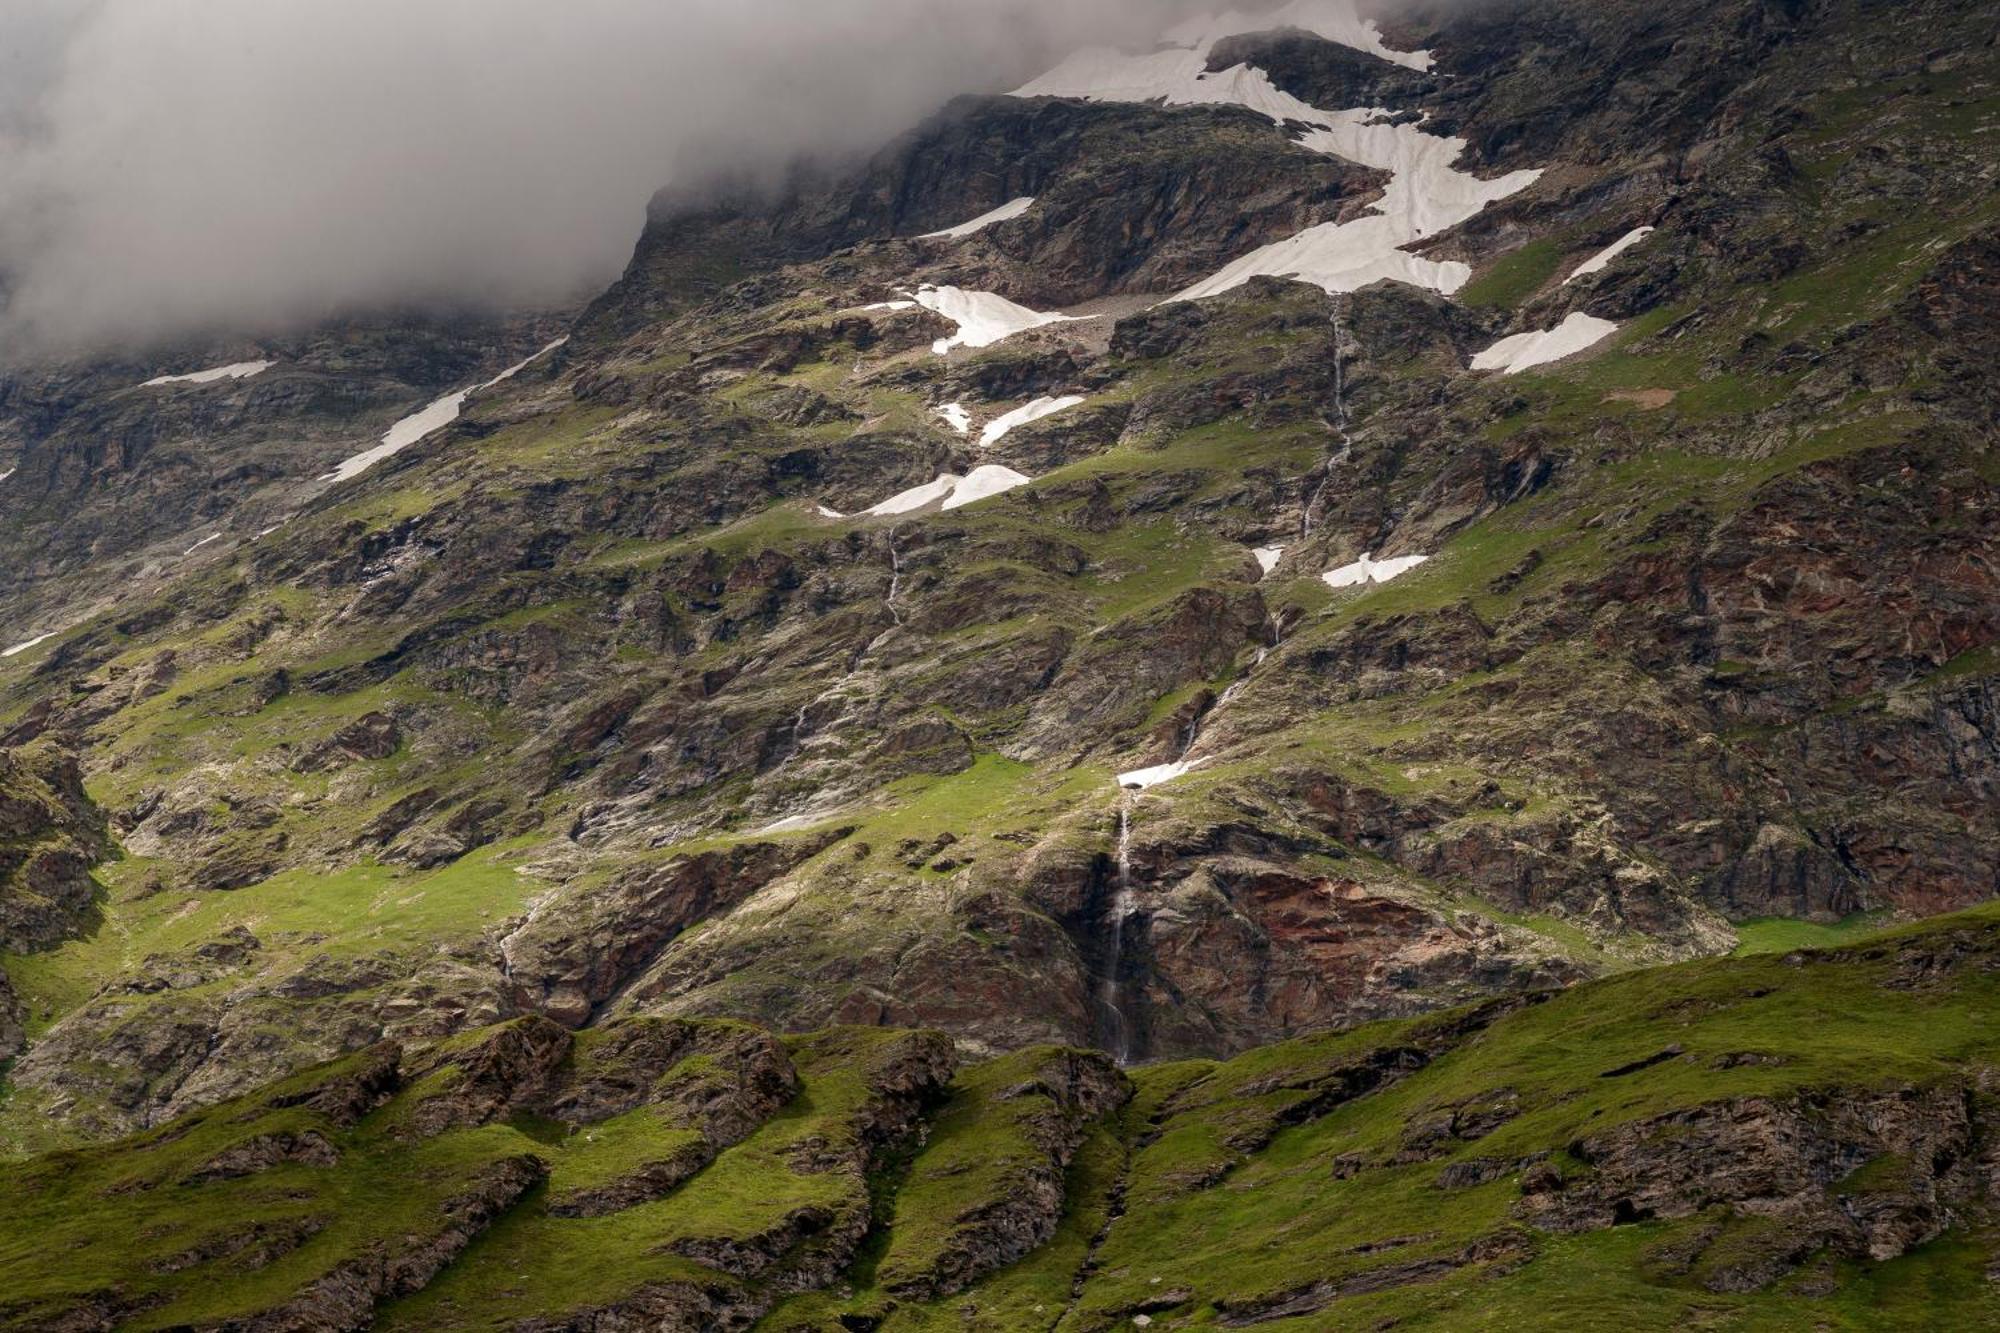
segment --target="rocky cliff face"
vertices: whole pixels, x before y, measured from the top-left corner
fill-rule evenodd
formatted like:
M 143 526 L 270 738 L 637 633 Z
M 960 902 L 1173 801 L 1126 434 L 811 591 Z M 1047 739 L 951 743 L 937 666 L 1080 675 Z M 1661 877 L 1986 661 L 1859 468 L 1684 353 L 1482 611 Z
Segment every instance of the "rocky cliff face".
M 455 318 L 407 317 L 344 321 L 304 335 L 274 336 L 251 343 L 203 341 L 131 355 L 0 366 L 0 527 L 0 648 L 75 625 L 145 589 L 158 591 L 189 570 L 258 538 L 325 488 L 324 477 L 342 460 L 372 445 L 394 422 L 444 394 L 486 379 L 553 337 L 558 320 L 469 314 Z M 242 378 L 198 379 L 207 370 L 268 366 Z
M 76 758 L 45 744 L 14 749 L 0 747 L 0 951 L 22 954 L 51 950 L 85 931 L 99 892 L 90 872 L 107 851 L 104 818 L 87 797 Z M 22 1047 L 25 1014 L 5 971 L 0 968 L 0 1060 L 11 1059 Z
M 1286 1038 L 1727 951 L 1773 932 L 1962 909 L 2000 888 L 2000 598 L 1992 383 L 1994 51 L 1978 4 L 1510 1 L 1402 9 L 1372 52 L 1299 28 L 1229 33 L 1198 53 L 1173 106 L 1071 80 L 1060 95 L 967 99 L 854 171 L 804 173 L 773 198 L 660 197 L 628 275 L 581 319 L 568 348 L 475 398 L 457 424 L 310 498 L 268 539 L 228 547 L 0 665 L 0 738 L 73 748 L 126 856 L 103 869 L 105 928 L 39 958 L 16 988 L 50 1021 L 12 1071 L 0 1131 L 23 1149 L 151 1127 L 385 1039 L 420 1049 L 496 1022 L 748 1018 L 794 1033 L 847 1023 L 942 1030 L 972 1057 L 1051 1045 L 1102 1046 L 1133 1061 L 1228 1056 Z M 88 412 L 45 434 L 49 477 L 105 439 Z M 275 368 L 214 400 L 300 388 Z

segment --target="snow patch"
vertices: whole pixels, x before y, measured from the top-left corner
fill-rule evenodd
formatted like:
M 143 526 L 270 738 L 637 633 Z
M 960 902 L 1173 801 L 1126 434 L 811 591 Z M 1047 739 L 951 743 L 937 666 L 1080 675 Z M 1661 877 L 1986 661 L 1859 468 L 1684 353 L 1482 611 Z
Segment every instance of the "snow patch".
M 455 421 L 461 414 L 465 403 L 473 394 L 505 382 L 567 343 L 568 337 L 562 337 L 552 342 L 532 355 L 485 382 L 441 397 L 417 412 L 395 423 L 383 437 L 379 445 L 350 457 L 319 480 L 338 483 L 350 480 Z
M 957 434 L 966 435 L 970 433 L 972 421 L 969 411 L 959 402 L 951 402 L 934 409 L 937 415 L 941 416 Z
M 964 478 L 952 474 L 942 474 L 932 482 L 904 491 L 865 511 L 866 515 L 879 517 L 896 515 L 911 512 L 948 498 Z
M 873 303 L 860 307 L 865 312 L 895 312 L 911 310 L 918 308 L 917 302 L 913 300 L 892 300 L 890 301 Z
M 1281 545 L 1272 547 L 1256 548 L 1253 553 L 1263 573 L 1267 575 L 1273 572 L 1279 563 L 1286 548 Z
M 191 555 L 196 551 L 221 539 L 224 533 L 218 532 L 211 534 L 195 543 L 183 553 L 183 558 Z
M 1618 330 L 1618 324 L 1579 312 L 1571 314 L 1556 328 L 1519 334 L 1503 339 L 1473 358 L 1470 368 L 1477 371 L 1500 371 L 1509 375 L 1517 374 L 1537 366 L 1561 360 L 1591 347 Z
M 964 238 L 975 234 L 991 226 L 1020 217 L 1030 210 L 1035 202 L 1035 196 L 1017 198 L 997 208 L 958 226 L 926 234 L 919 239 Z
M 0 658 L 11 658 L 29 651 L 54 637 L 62 631 L 53 631 L 0 651 Z
M 993 293 L 926 285 L 915 295 L 917 303 L 958 325 L 958 332 L 953 338 L 936 340 L 933 352 L 943 356 L 958 347 L 983 348 L 1030 329 L 1070 321 L 1068 316 L 1032 311 Z
M 275 361 L 261 360 L 234 364 L 189 374 L 162 376 L 144 382 L 141 387 L 151 388 L 177 384 L 203 385 L 223 380 L 239 380 L 253 377 L 262 373 L 275 365 Z
M 1117 779 L 1121 788 L 1144 790 L 1175 780 L 1194 770 L 1207 761 L 1203 760 L 1181 761 L 1123 773 Z
M 976 469 L 959 482 L 942 507 L 948 512 L 999 495 L 1031 483 L 1033 479 L 1003 466 L 987 465 Z
M 1655 228 L 1648 226 L 1632 231 L 1588 261 L 1581 265 L 1563 282 L 1565 286 L 1583 277 L 1603 271 L 1613 262 L 1627 251 L 1638 245 L 1654 232 Z
M 816 505 L 816 511 L 820 517 L 832 520 L 846 519 L 846 515 L 822 503 Z
M 763 836 L 807 829 L 825 821 L 828 816 L 803 814 L 784 818 L 756 830 L 752 836 Z
M 1428 562 L 1429 556 L 1410 556 L 1378 562 L 1365 553 L 1357 562 L 1325 574 L 1321 577 L 1331 588 L 1340 589 L 1386 583 Z
M 1392 173 L 1392 181 L 1372 213 L 1348 223 L 1325 223 L 1249 254 L 1173 298 L 1191 301 L 1219 295 L 1262 275 L 1308 281 L 1332 294 L 1348 293 L 1387 278 L 1452 295 L 1471 279 L 1466 263 L 1432 261 L 1410 254 L 1403 247 L 1463 223 L 1491 203 L 1524 190 L 1543 174 L 1529 169 L 1487 181 L 1453 168 L 1468 146 L 1464 139 L 1428 134 L 1416 125 L 1388 123 L 1392 113 L 1381 108 L 1323 111 L 1276 87 L 1266 72 L 1244 65 L 1209 74 L 1209 52 L 1222 37 L 1292 24 L 1415 68 L 1429 68 L 1428 55 L 1387 52 L 1373 26 L 1356 18 L 1350 0 L 1300 0 L 1274 13 L 1248 18 L 1236 13 L 1183 25 L 1168 37 L 1187 46 L 1138 56 L 1102 48 L 1080 51 L 1056 69 L 1015 91 L 1015 97 L 1071 97 L 1103 102 L 1161 103 L 1167 106 L 1241 105 L 1283 124 L 1307 125 L 1297 142 L 1312 151 Z
M 944 511 L 954 510 L 1030 484 L 1033 479 L 1002 466 L 988 465 L 976 469 L 965 476 L 945 473 L 931 482 L 902 492 L 865 511 L 866 516 L 884 517 L 910 513 L 939 503 Z
M 1087 401 L 1083 396 L 1068 396 L 1039 398 L 994 420 L 984 428 L 978 445 L 982 448 L 990 448 L 1015 429 L 1068 410 Z

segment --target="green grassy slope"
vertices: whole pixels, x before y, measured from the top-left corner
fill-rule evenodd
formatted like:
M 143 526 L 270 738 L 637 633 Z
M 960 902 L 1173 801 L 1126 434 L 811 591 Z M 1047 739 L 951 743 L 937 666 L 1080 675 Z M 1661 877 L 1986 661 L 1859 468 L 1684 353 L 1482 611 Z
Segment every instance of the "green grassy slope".
M 576 1196 L 702 1143 L 706 1116 L 748 1087 L 703 1052 L 764 1050 L 753 1028 L 668 1024 L 679 1054 L 642 1068 L 636 1029 L 621 1024 L 574 1039 L 528 1024 L 472 1035 L 404 1071 L 394 1096 L 363 1115 L 337 1095 L 385 1057 L 367 1053 L 105 1150 L 37 1158 L 10 1173 L 0 1236 L 0 1327 L 39 1328 L 92 1309 L 134 1328 L 214 1327 L 274 1309 L 411 1329 L 608 1326 L 705 1327 L 758 1319 L 774 1330 L 1258 1327 L 1281 1329 L 1909 1329 L 1985 1327 L 2000 1315 L 1991 1175 L 2000 1059 L 2000 909 L 1986 908 L 1842 946 L 1647 969 L 1562 992 L 1288 1042 L 1221 1063 L 1172 1063 L 1118 1075 L 1100 1057 L 1041 1049 L 963 1068 L 948 1085 L 933 1037 L 847 1028 L 770 1047 L 797 1074 L 793 1090 L 679 1183 L 597 1216 L 573 1216 Z M 356 1312 L 331 1300 L 328 1274 L 401 1273 Z M 261 1162 L 243 1146 L 310 1141 L 289 1160 Z M 523 1168 L 475 1218 L 465 1199 Z M 555 1043 L 539 1064 L 521 1052 L 536 1041 Z

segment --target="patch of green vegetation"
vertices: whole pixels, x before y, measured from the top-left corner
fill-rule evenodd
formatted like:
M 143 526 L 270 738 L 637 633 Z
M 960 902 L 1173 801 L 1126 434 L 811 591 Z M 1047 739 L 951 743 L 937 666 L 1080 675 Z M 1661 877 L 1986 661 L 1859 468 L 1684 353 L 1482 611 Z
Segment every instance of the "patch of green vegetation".
M 1500 258 L 1459 292 L 1459 299 L 1472 308 L 1516 308 L 1552 279 L 1566 251 L 1557 238 L 1541 238 Z
M 966 1219 L 999 1203 L 1028 1184 L 1027 1173 L 1046 1164 L 1047 1149 L 1033 1140 L 1033 1118 L 1050 1115 L 1055 1109 L 1048 1097 L 1019 1092 L 1056 1053 L 1043 1049 L 1028 1049 L 979 1066 L 959 1081 L 951 1101 L 942 1109 L 895 1198 L 891 1241 L 876 1273 L 878 1284 L 892 1290 L 932 1274 L 965 1229 Z
M 384 1329 L 505 1327 L 532 1309 L 556 1315 L 586 1310 L 658 1284 L 732 1285 L 723 1273 L 680 1254 L 778 1236 L 800 1214 L 866 1212 L 866 1181 L 854 1171 L 814 1164 L 857 1152 L 871 1066 L 907 1034 L 849 1029 L 794 1039 L 789 1045 L 805 1086 L 795 1099 L 743 1142 L 725 1151 L 689 1182 L 664 1198 L 598 1218 L 557 1217 L 538 1209 L 521 1209 L 482 1236 L 464 1258 L 424 1293 L 395 1305 L 381 1322 Z M 612 1121 L 541 1149 L 551 1162 L 549 1196 L 558 1198 L 573 1186 L 601 1183 L 608 1173 L 606 1155 L 629 1167 L 672 1150 L 674 1142 Z M 804 1229 L 809 1243 L 824 1221 Z M 622 1119 L 652 1115 L 643 1109 Z
M 513 1135 L 494 1128 L 415 1143 L 381 1141 L 344 1155 L 338 1168 L 288 1163 L 240 1180 L 188 1183 L 223 1151 L 265 1136 L 316 1134 L 330 1141 L 345 1137 L 339 1129 L 306 1108 L 266 1109 L 353 1067 L 363 1056 L 293 1080 L 243 1102 L 201 1114 L 116 1148 L 51 1156 L 11 1170 L 9 1207 L 0 1211 L 0 1272 L 4 1272 L 9 1311 L 25 1310 L 31 1327 L 39 1310 L 72 1308 L 96 1292 L 141 1302 L 158 1292 L 170 1302 L 121 1321 L 121 1327 L 145 1329 L 214 1322 L 281 1302 L 316 1278 L 372 1246 L 435 1230 L 444 1204 L 519 1147 Z M 294 1237 L 295 1248 L 263 1266 L 229 1262 L 231 1241 L 254 1231 L 270 1238 Z M 223 1252 L 220 1261 L 178 1258 L 212 1249 Z
M 550 1164 L 549 1186 L 509 1207 L 431 1286 L 385 1311 L 384 1328 L 497 1328 L 599 1308 L 675 1287 L 733 1298 L 784 1274 L 826 1234 L 872 1237 L 840 1261 L 843 1277 L 783 1302 L 765 1325 L 789 1333 L 877 1321 L 887 1330 L 1113 1328 L 1140 1311 L 1180 1327 L 1215 1327 L 1293 1299 L 1298 1307 L 1271 1327 L 1542 1328 L 1552 1316 L 1582 1327 L 1792 1329 L 1801 1310 L 1836 1330 L 1984 1326 L 2000 1309 L 1983 1273 L 1991 1238 L 1976 1217 L 1885 1263 L 1825 1255 L 1795 1264 L 1782 1218 L 1717 1202 L 1681 1218 L 1557 1234 L 1523 1220 L 1521 1170 L 1548 1161 L 1580 1190 L 1592 1170 L 1568 1146 L 1628 1126 L 1654 1125 L 1663 1152 L 1682 1111 L 1745 1098 L 1827 1100 L 1962 1085 L 2000 1058 L 1990 1016 L 2000 995 L 2000 907 L 1987 907 L 1804 956 L 1720 959 L 1631 973 L 1523 1004 L 1381 1023 L 1265 1047 L 1224 1062 L 1185 1062 L 1135 1070 L 1136 1097 L 1120 1116 L 1088 1127 L 1051 1241 L 936 1303 L 908 1295 L 989 1204 L 1019 1201 L 1019 1173 L 1046 1159 L 1030 1118 L 1048 1107 L 1033 1083 L 1049 1051 L 1027 1051 L 965 1068 L 906 1157 L 859 1171 L 871 1086 L 909 1037 L 890 1030 L 845 1029 L 787 1040 L 804 1087 L 779 1113 L 671 1192 L 599 1218 L 556 1216 L 547 1204 L 685 1148 L 686 1131 L 647 1108 L 575 1129 L 529 1118 L 415 1138 L 408 1106 L 456 1090 L 459 1062 L 485 1035 L 455 1037 L 435 1058 L 452 1062 L 352 1129 L 327 1124 L 299 1095 L 355 1068 L 350 1060 L 114 1146 L 35 1159 L 15 1167 L 0 1227 L 0 1272 L 14 1309 L 50 1317 L 96 1291 L 164 1299 L 129 1323 L 140 1329 L 222 1320 L 270 1306 L 357 1254 L 435 1229 L 444 1203 L 498 1161 L 530 1152 Z M 283 1164 L 233 1180 L 183 1184 L 224 1149 L 263 1135 L 320 1133 L 341 1153 L 338 1165 Z M 1826 1188 L 1832 1201 L 1926 1189 L 1914 1157 L 1884 1150 Z M 260 1226 L 273 1235 L 306 1219 L 297 1247 L 270 1262 L 171 1257 Z M 1885 985 L 1913 960 L 1928 969 L 1921 987 Z M 586 1063 L 607 1032 L 583 1033 L 573 1062 Z M 1770 1267 L 1765 1285 L 1712 1278 Z
M 1510 1173 L 1489 1184 L 1445 1191 L 1433 1183 L 1444 1166 L 1472 1157 L 1510 1162 L 1679 1107 L 1737 1096 L 1785 1096 L 1794 1089 L 1923 1085 L 1997 1051 L 1976 1017 L 2000 985 L 1969 966 L 1943 991 L 1922 995 L 1881 990 L 1882 950 L 1818 956 L 1801 971 L 1771 957 L 1692 964 L 1597 982 L 1508 1016 L 1414 1075 L 1291 1127 L 1298 1105 L 1381 1042 L 1414 1039 L 1422 1025 L 1365 1029 L 1329 1044 L 1293 1043 L 1256 1054 L 1253 1079 L 1227 1064 L 1163 1099 L 1164 1118 L 1134 1160 L 1126 1214 L 1108 1236 L 1080 1313 L 1102 1320 L 1145 1300 L 1159 1275 L 1193 1293 L 1167 1316 L 1204 1326 L 1218 1321 L 1218 1301 L 1255 1301 L 1404 1264 L 1438 1261 L 1446 1276 L 1335 1302 L 1309 1326 L 1369 1326 L 1389 1317 L 1450 1329 L 1479 1310 L 1483 1327 L 1540 1327 L 1525 1316 L 1560 1275 L 1589 1289 L 1587 1304 L 1566 1303 L 1580 1318 L 1617 1312 L 1635 1327 L 1666 1327 L 1698 1306 L 1756 1315 L 1777 1309 L 1778 1291 L 1721 1297 L 1688 1280 L 1645 1277 L 1634 1229 L 1532 1241 L 1533 1262 L 1500 1274 L 1455 1258 L 1480 1237 L 1508 1234 L 1519 1189 Z M 1424 1161 L 1398 1160 L 1407 1133 L 1458 1106 L 1508 1105 L 1499 1127 L 1469 1141 L 1448 1139 Z M 2000 911 L 1984 908 L 1952 923 L 1917 929 L 1970 931 L 1992 945 Z M 1676 1055 L 1618 1078 L 1605 1076 L 1672 1046 Z M 1763 1062 L 1722 1062 L 1740 1051 L 1770 1057 Z M 1835 1305 L 1861 1310 L 1846 1287 Z M 1897 1265 L 1926 1265 L 1922 1250 Z
M 1794 950 L 1832 948 L 1882 929 L 1888 924 L 1886 914 L 1877 911 L 1853 914 L 1836 923 L 1824 924 L 1794 918 L 1772 917 L 1753 919 L 1739 924 L 1736 957 L 1788 953 Z

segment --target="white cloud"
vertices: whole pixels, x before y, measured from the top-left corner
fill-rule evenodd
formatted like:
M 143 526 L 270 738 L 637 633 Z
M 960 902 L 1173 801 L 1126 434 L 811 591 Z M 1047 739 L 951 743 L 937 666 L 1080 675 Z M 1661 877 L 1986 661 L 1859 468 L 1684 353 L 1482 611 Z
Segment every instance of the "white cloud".
M 509 305 L 550 303 L 597 289 L 627 260 L 653 190 L 696 171 L 774 169 L 799 153 L 870 149 L 961 91 L 1000 90 L 1077 43 L 1152 31 L 1159 5 L 1140 0 L 449 0 L 8 0 L 0 8 L 0 87 L 0 270 L 11 273 L 10 325 L 60 339 L 132 338 L 212 325 L 233 328 L 309 320 L 355 306 L 478 301 Z

